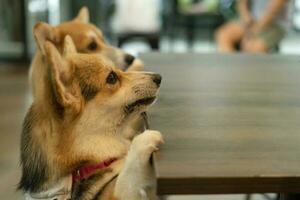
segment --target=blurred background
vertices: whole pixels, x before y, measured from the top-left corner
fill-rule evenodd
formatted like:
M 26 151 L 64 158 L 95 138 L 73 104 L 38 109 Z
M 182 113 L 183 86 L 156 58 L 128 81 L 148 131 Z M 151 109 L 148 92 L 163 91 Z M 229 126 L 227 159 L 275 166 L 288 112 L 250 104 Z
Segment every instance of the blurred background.
M 21 125 L 29 100 L 27 73 L 29 62 L 35 51 L 35 44 L 32 32 L 33 26 L 39 21 L 44 21 L 54 25 L 73 19 L 81 7 L 86 5 L 89 9 L 91 22 L 101 28 L 107 41 L 113 45 L 117 46 L 134 55 L 141 53 L 153 51 L 168 52 L 186 52 L 209 53 L 220 52 L 216 39 L 216 31 L 229 22 L 238 18 L 239 14 L 237 7 L 237 1 L 233 0 L 0 0 L 0 108 L 1 112 L 0 123 L 0 199 L 23 199 L 21 194 L 15 190 L 20 173 L 19 168 L 19 140 L 21 129 Z M 280 20 L 285 33 L 266 53 L 291 54 L 300 54 L 300 0 L 289 0 L 284 6 L 285 11 Z M 267 196 L 262 195 L 248 196 L 244 195 L 222 196 L 195 196 L 169 197 L 170 200 L 187 199 L 275 199 L 277 194 L 271 194 Z M 260 2 L 268 2 L 272 0 L 252 0 L 251 13 L 264 9 Z
M 35 46 L 32 34 L 32 28 L 37 21 L 45 21 L 53 25 L 72 19 L 77 13 L 80 8 L 85 5 L 89 8 L 91 16 L 91 22 L 95 24 L 102 29 L 107 40 L 113 45 L 120 46 L 131 53 L 136 54 L 140 52 L 154 51 L 173 52 L 213 52 L 217 51 L 214 33 L 221 26 L 238 15 L 235 0 L 146 0 L 142 2 L 135 0 L 0 0 L 0 60 L 26 60 L 30 59 L 34 52 Z M 284 16 L 285 26 L 285 34 L 283 38 L 272 53 L 293 54 L 300 54 L 300 32 L 300 0 L 292 0 L 287 3 Z

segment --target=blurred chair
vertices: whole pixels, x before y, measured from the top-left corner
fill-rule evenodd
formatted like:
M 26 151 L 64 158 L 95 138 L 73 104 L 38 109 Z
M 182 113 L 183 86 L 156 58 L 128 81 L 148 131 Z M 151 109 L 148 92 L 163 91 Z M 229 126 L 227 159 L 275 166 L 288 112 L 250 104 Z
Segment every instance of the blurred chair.
M 113 24 L 113 29 L 117 38 L 118 46 L 122 46 L 122 44 L 129 40 L 137 38 L 141 38 L 145 40 L 149 44 L 152 49 L 157 50 L 159 49 L 159 42 L 161 25 L 160 12 L 160 0 L 116 0 L 115 5 L 116 3 L 115 18 Z
M 98 15 L 99 23 L 97 24 L 101 29 L 103 33 L 107 39 L 112 40 L 113 38 L 113 31 L 111 27 L 112 16 L 114 15 L 115 9 L 115 1 L 113 0 L 100 0 L 102 1 L 98 1 L 100 5 L 99 6 L 99 10 L 97 14 Z
M 209 39 L 213 40 L 213 34 L 217 27 L 221 25 L 224 21 L 223 17 L 219 11 L 219 1 L 214 1 L 217 5 L 215 10 L 206 9 L 200 4 L 204 2 L 200 0 L 190 0 L 189 4 L 183 5 L 182 1 L 178 0 L 169 0 L 166 2 L 170 5 L 164 5 L 171 8 L 168 13 L 165 17 L 167 24 L 165 24 L 166 32 L 170 39 L 173 40 L 176 33 L 177 33 L 177 29 L 184 28 L 185 35 L 188 41 L 190 47 L 194 41 L 196 35 L 196 31 L 199 30 L 205 31 L 209 34 Z M 213 1 L 206 1 L 208 3 Z

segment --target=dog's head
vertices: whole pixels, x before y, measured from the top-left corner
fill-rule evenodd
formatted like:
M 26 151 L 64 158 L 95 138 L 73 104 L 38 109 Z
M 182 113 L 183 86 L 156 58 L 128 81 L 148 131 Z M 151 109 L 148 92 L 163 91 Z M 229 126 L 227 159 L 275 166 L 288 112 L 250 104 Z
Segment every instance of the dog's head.
M 125 72 L 115 67 L 104 57 L 92 54 L 78 54 L 71 38 L 67 36 L 64 42 L 64 50 L 62 56 L 55 46 L 50 42 L 45 42 L 45 53 L 50 73 L 48 79 L 51 97 L 46 99 L 51 99 L 52 110 L 58 118 L 70 121 L 77 119 L 75 131 L 92 133 L 103 132 L 109 131 L 110 133 L 117 132 L 127 120 L 135 116 L 139 116 L 143 112 L 155 101 L 161 80 L 161 76 L 157 74 L 144 72 Z
M 70 35 L 74 42 L 76 48 L 78 52 L 83 53 L 92 53 L 99 54 L 109 59 L 118 67 L 123 70 L 125 70 L 135 62 L 135 57 L 131 55 L 126 53 L 120 49 L 112 46 L 105 42 L 104 37 L 100 29 L 95 26 L 89 22 L 89 13 L 87 8 L 83 7 L 78 14 L 76 18 L 71 21 L 66 22 L 54 27 L 46 23 L 41 22 L 36 24 L 34 28 L 34 34 L 37 45 L 41 52 L 45 55 L 45 51 L 44 46 L 46 40 L 51 41 L 61 52 L 62 48 L 63 41 L 66 35 Z

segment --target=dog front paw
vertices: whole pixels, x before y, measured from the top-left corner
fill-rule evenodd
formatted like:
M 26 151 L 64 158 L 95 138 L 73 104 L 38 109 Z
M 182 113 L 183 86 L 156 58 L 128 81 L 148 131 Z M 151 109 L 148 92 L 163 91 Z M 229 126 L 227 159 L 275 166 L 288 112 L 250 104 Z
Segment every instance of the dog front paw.
M 147 130 L 142 133 L 134 138 L 131 147 L 131 151 L 140 158 L 141 158 L 142 161 L 148 162 L 152 153 L 158 150 L 159 150 L 159 145 L 163 144 L 164 142 L 162 135 L 159 131 L 151 130 Z

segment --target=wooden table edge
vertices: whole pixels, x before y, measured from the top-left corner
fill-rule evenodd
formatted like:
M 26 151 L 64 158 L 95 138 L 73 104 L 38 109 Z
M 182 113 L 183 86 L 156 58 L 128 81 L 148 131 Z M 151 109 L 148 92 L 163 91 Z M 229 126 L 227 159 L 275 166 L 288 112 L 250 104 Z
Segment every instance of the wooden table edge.
M 152 157 L 153 167 L 154 167 L 157 184 L 157 195 L 184 194 L 231 194 L 254 193 L 300 193 L 300 177 L 292 176 L 294 177 L 282 176 L 278 177 L 274 176 L 265 176 L 243 177 L 178 177 L 162 177 L 157 169 L 157 156 L 155 152 Z

